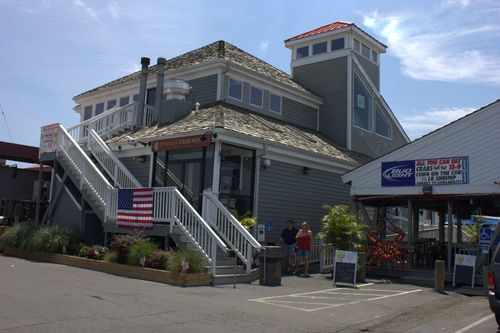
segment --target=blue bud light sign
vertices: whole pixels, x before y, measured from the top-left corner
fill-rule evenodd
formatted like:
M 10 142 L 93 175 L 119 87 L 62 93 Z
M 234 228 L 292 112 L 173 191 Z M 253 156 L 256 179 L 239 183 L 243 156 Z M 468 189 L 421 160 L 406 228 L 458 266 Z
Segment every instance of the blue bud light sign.
M 382 186 L 415 186 L 415 163 L 414 159 L 409 161 L 382 162 Z
M 460 156 L 458 157 L 450 157 L 426 159 L 401 161 L 382 162 L 382 167 L 381 184 L 383 187 L 394 186 L 412 186 L 435 185 L 456 185 L 469 183 L 469 160 L 468 156 Z

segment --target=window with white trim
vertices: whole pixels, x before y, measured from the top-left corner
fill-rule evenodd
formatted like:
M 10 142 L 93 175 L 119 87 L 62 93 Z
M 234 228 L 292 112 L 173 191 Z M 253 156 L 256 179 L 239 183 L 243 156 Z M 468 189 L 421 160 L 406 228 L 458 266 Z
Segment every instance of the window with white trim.
M 258 87 L 251 86 L 250 91 L 250 104 L 254 106 L 261 107 L 262 107 L 263 103 L 263 90 L 260 88 L 256 88 Z
M 358 127 L 368 130 L 371 130 L 372 117 L 371 112 L 371 97 L 363 86 L 361 82 L 355 77 L 354 84 L 354 88 L 355 104 L 353 112 L 353 124 Z
M 96 103 L 95 110 L 95 114 L 96 116 L 102 113 L 103 113 L 104 109 L 104 103 L 98 103 L 97 105 Z
M 269 99 L 269 110 L 272 112 L 281 113 L 281 111 L 282 97 L 278 95 L 271 93 L 270 92 Z
M 120 98 L 119 102 L 119 106 L 121 107 L 126 105 L 129 104 L 130 97 L 128 96 Z
M 365 58 L 370 59 L 370 48 L 364 44 L 362 44 L 361 54 L 365 57 Z
M 344 38 L 340 38 L 332 40 L 331 45 L 331 50 L 333 51 L 337 50 L 344 49 L 345 45 L 345 41 Z
M 354 50 L 358 52 L 360 52 L 360 42 L 358 40 L 354 39 Z
M 229 80 L 228 89 L 228 96 L 230 97 L 241 101 L 242 100 L 242 96 L 243 84 L 241 81 L 230 78 Z
M 92 116 L 92 107 L 93 109 L 92 105 L 88 106 L 85 106 L 84 111 L 83 120 L 86 120 L 91 118 Z
M 376 133 L 385 137 L 390 138 L 391 138 L 392 130 L 390 125 L 382 111 L 377 107 L 376 106 L 375 119 L 375 129 Z
M 296 50 L 296 58 L 298 59 L 306 57 L 310 56 L 309 55 L 309 46 L 303 46 L 305 47 L 301 47 Z
M 116 107 L 116 99 L 114 100 L 109 100 L 107 103 L 107 107 L 106 109 L 108 110 L 114 107 L 115 105 Z
M 325 41 L 326 42 L 316 43 L 318 44 L 313 44 L 313 55 L 324 53 L 328 52 L 327 51 L 327 42 Z
M 378 53 L 376 51 L 372 50 L 371 53 L 371 57 L 372 63 L 373 61 L 376 65 L 378 62 Z

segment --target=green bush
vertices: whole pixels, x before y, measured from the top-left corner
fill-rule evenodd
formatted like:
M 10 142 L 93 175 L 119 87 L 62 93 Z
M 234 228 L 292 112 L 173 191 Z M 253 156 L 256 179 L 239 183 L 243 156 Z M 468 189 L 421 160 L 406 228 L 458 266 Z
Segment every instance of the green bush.
M 114 250 L 110 251 L 109 251 L 103 256 L 102 260 L 108 262 L 116 263 L 118 259 L 118 251 Z
M 167 262 L 169 257 L 172 255 L 172 251 L 166 251 L 161 250 L 154 252 L 146 261 L 146 267 L 147 267 L 155 269 L 166 269 Z
M 348 205 L 338 205 L 336 206 L 324 205 L 323 208 L 328 210 L 327 214 L 321 218 L 322 227 L 322 231 L 318 236 L 328 244 L 332 244 L 335 248 L 345 250 L 361 250 L 364 240 L 363 231 L 366 226 L 360 222 L 356 214 L 350 212 Z
M 126 263 L 129 251 L 132 246 L 136 243 L 142 240 L 149 240 L 139 233 L 135 233 L 131 234 L 123 234 L 115 235 L 111 238 L 110 243 L 110 249 L 117 251 L 117 263 Z
M 91 252 L 91 248 L 88 246 L 83 246 L 79 249 L 78 256 L 81 257 L 88 258 Z
M 88 256 L 89 259 L 101 260 L 109 251 L 110 250 L 106 247 L 98 245 L 94 245 L 90 248 L 90 252 Z
M 187 259 L 189 264 L 189 268 L 186 273 L 201 273 L 206 271 L 204 265 L 203 260 L 200 253 L 195 251 L 181 250 L 175 250 L 167 260 L 167 269 L 172 272 L 181 273 L 183 269 L 182 268 L 182 263 L 185 257 Z
M 63 247 L 66 246 L 66 250 L 75 243 L 76 235 L 72 231 L 55 226 L 44 226 L 38 228 L 27 241 L 26 245 L 26 249 L 33 251 L 45 252 L 52 253 L 63 253 Z
M 3 252 L 6 247 L 10 247 L 22 249 L 26 249 L 29 241 L 38 228 L 36 224 L 26 222 L 24 223 L 19 223 L 15 224 L 6 231 L 0 236 L 0 251 Z
M 127 264 L 132 265 L 141 265 L 139 263 L 141 255 L 145 256 L 146 260 L 154 254 L 158 249 L 158 245 L 150 240 L 140 240 L 133 244 L 130 248 L 128 252 L 127 259 Z

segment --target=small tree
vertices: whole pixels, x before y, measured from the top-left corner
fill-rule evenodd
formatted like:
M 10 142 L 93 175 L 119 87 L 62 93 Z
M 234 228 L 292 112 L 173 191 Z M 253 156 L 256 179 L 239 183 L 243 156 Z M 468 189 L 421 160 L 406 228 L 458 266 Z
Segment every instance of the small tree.
M 233 215 L 249 232 L 256 223 L 256 220 L 251 211 L 248 210 L 244 213 L 240 215 L 237 210 L 233 210 Z
M 346 205 L 339 205 L 335 206 L 325 205 L 321 208 L 328 210 L 327 214 L 321 218 L 322 226 L 322 231 L 318 236 L 326 242 L 326 243 L 334 245 L 336 249 L 351 250 L 361 250 L 363 243 L 363 230 L 366 226 L 360 222 L 357 215 L 349 211 L 351 209 Z
M 465 242 L 471 244 L 478 244 L 479 242 L 479 231 L 481 224 L 480 222 L 475 222 L 472 224 L 467 225 L 462 228 L 465 237 Z

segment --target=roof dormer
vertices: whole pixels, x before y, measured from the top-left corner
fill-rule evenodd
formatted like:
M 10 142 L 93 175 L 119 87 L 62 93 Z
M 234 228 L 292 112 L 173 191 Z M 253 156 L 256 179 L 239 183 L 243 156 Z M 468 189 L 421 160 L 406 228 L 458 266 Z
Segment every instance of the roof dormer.
M 377 40 L 351 22 L 338 21 L 295 36 L 285 40 L 285 46 L 292 51 L 292 67 L 308 64 L 334 58 L 345 56 L 352 51 L 357 53 L 367 60 L 376 65 L 379 65 L 379 55 L 386 52 L 387 46 Z

